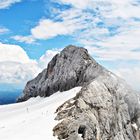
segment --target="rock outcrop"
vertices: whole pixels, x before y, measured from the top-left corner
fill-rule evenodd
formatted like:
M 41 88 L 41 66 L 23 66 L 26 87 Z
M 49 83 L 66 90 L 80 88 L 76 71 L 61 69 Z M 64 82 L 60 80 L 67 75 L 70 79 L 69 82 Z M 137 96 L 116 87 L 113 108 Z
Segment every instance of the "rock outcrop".
M 82 86 L 89 82 L 97 77 L 106 70 L 100 65 L 89 55 L 87 50 L 83 48 L 77 47 L 70 45 L 60 52 L 60 54 L 55 55 L 48 65 L 47 69 L 43 70 L 36 78 L 28 82 L 23 92 L 23 94 L 19 99 L 18 97 L 18 102 L 27 100 L 32 97 L 41 96 L 45 97 L 49 96 L 58 91 L 65 91 L 77 86 Z
M 107 73 L 102 75 L 95 79 L 89 84 L 81 89 L 81 91 L 73 98 L 66 102 L 57 109 L 57 115 L 56 120 L 63 121 L 56 126 L 55 126 L 53 130 L 55 135 L 57 135 L 60 140 L 64 139 L 67 140 L 140 140 L 139 133 L 139 126 L 140 108 L 136 94 L 125 84 L 126 83 L 111 73 Z

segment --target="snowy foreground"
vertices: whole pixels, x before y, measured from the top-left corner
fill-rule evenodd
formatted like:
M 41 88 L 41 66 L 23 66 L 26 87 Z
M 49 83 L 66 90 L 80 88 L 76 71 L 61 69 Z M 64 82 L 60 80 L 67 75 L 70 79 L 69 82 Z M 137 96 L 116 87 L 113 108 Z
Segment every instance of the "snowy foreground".
M 58 138 L 53 137 L 53 133 L 52 129 L 58 122 L 54 120 L 55 116 L 56 116 L 55 112 L 58 106 L 59 106 L 67 100 L 75 96 L 77 92 L 79 92 L 81 88 L 82 87 L 77 87 L 68 91 L 62 92 L 58 92 L 49 97 L 45 98 L 35 97 L 37 98 L 32 98 L 26 102 L 8 105 L 4 105 L 0 106 L 0 140 L 55 140 Z

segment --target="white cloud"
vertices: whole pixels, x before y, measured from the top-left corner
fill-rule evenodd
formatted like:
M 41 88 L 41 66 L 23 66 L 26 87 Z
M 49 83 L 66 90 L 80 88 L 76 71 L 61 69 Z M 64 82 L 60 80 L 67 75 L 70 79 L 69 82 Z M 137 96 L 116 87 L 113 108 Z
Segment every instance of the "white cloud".
M 135 0 L 122 0 L 124 1 L 120 0 L 83 0 L 85 1 L 81 0 L 58 0 L 55 2 L 60 2 L 62 4 L 66 4 L 71 5 L 76 8 L 81 9 L 93 9 L 98 7 L 102 16 L 109 17 L 116 17 L 114 18 L 119 17 L 125 18 L 136 17 L 140 17 L 139 12 L 140 14 L 140 10 L 139 1 Z
M 68 31 L 66 27 L 67 26 L 62 25 L 64 24 L 60 22 L 54 22 L 50 20 L 44 19 L 45 20 L 41 20 L 39 23 L 39 25 L 38 25 L 31 30 L 32 35 L 36 38 L 39 39 L 47 39 L 52 38 L 58 35 L 64 35 L 68 33 Z
M 31 61 L 26 53 L 20 46 L 16 45 L 6 44 L 0 43 L 0 62 L 7 61 L 17 62 L 22 63 L 28 63 L 32 61 L 32 59 Z
M 113 61 L 118 61 L 116 60 L 123 61 L 128 61 L 132 60 L 136 61 L 134 60 L 138 61 L 136 60 L 140 61 L 140 56 L 139 58 L 140 54 L 140 51 L 136 51 L 126 50 L 128 49 L 124 50 L 123 49 L 121 50 L 122 49 L 118 50 L 120 49 L 116 50 L 115 49 L 113 50 L 112 48 L 110 49 L 111 48 L 107 49 L 102 49 L 93 47 L 85 46 L 86 49 L 88 49 L 89 53 L 94 56 L 96 57 L 96 59 L 104 61 L 112 61 L 113 64 Z
M 13 4 L 18 3 L 16 2 L 21 2 L 21 0 L 0 0 L 0 9 L 3 9 L 8 8 Z
M 80 26 L 78 27 L 74 24 L 77 24 L 76 21 L 72 21 L 72 23 L 68 21 L 64 20 L 66 21 L 57 21 L 57 22 L 47 19 L 42 19 L 44 20 L 40 20 L 39 24 L 35 27 L 32 30 L 31 28 L 31 33 L 34 38 L 39 39 L 48 39 L 61 35 L 72 35 L 70 34 L 74 33 L 74 31 L 79 29 L 80 27 Z
M 4 27 L 0 27 L 0 34 L 3 34 L 9 32 L 9 29 L 8 29 Z
M 25 63 L 25 64 L 9 61 L 7 62 L 0 62 L 0 83 L 18 84 L 24 85 L 27 81 L 32 79 L 33 78 L 38 74 L 39 70 L 38 65 L 37 67 L 37 63 Z
M 140 13 L 140 6 L 137 0 L 125 0 L 121 1 L 121 0 L 116 1 L 114 0 L 110 1 L 108 0 L 108 2 L 112 7 L 112 13 L 110 16 L 108 13 L 108 17 L 120 17 L 125 18 L 138 17 L 139 19 L 140 15 L 139 15 Z
M 139 38 L 140 34 L 140 20 L 138 20 L 140 17 L 140 4 L 138 1 L 134 0 L 110 0 L 84 0 L 86 1 L 78 0 L 77 1 L 71 0 L 60 0 L 58 1 L 62 4 L 69 4 L 74 7 L 70 9 L 59 12 L 58 13 L 57 18 L 59 17 L 63 22 L 67 21 L 72 23 L 74 19 L 75 20 L 79 23 L 81 23 L 81 30 L 76 30 L 75 28 L 75 32 L 72 35 L 75 39 L 80 45 L 85 47 L 91 51 L 93 55 L 97 56 L 97 59 L 102 60 L 107 60 L 111 61 L 118 60 L 140 60 L 140 52 L 135 50 L 140 50 L 140 42 Z
M 24 42 L 28 44 L 31 44 L 35 42 L 35 39 L 31 36 L 23 36 L 18 35 L 10 37 L 15 40 L 20 42 Z
M 45 54 L 41 56 L 39 60 L 38 61 L 30 59 L 28 55 L 26 53 L 20 46 L 16 45 L 6 44 L 0 43 L 0 83 L 4 83 L 15 84 L 23 85 L 28 81 L 32 79 L 40 72 L 45 68 L 47 68 L 47 66 L 49 62 L 55 55 L 61 51 L 61 49 L 57 49 L 47 50 Z
M 30 59 L 26 53 L 21 47 L 16 45 L 4 44 L 0 43 L 0 83 L 11 83 L 18 84 L 16 83 L 24 84 L 29 80 L 36 76 L 40 70 L 39 66 L 38 68 L 38 63 L 34 60 Z
M 140 27 L 140 25 L 136 27 L 135 28 L 134 24 L 132 29 L 129 29 L 125 31 L 123 31 L 118 34 L 105 39 L 106 40 L 102 40 L 102 42 L 99 42 L 98 45 L 101 46 L 106 47 L 104 48 L 109 48 L 114 50 L 118 49 L 116 50 L 127 50 L 125 49 L 129 50 L 134 49 L 132 50 L 140 48 L 140 39 L 137 38 L 137 36 L 140 36 L 140 30 L 138 30 Z M 129 28 L 131 28 L 130 26 Z
M 107 60 L 111 60 L 109 61 L 116 60 L 140 60 L 140 42 L 139 38 L 140 34 L 140 26 L 139 22 L 129 20 L 127 24 L 125 21 L 123 26 L 122 24 L 113 35 L 109 35 L 112 33 L 110 31 L 109 33 L 105 32 L 104 31 L 102 35 L 99 31 L 94 34 L 94 32 L 98 27 L 94 28 L 92 33 L 88 33 L 89 30 L 88 30 L 79 37 L 78 38 L 79 42 L 85 46 L 92 54 L 98 56 L 98 59 Z M 105 28 L 105 27 L 101 29 L 108 29 L 107 27 Z

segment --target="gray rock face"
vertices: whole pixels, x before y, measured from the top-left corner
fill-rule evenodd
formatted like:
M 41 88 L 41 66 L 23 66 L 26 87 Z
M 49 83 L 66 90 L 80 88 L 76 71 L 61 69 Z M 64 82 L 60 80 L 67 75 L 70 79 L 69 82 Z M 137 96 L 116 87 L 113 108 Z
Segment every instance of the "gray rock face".
M 31 97 L 42 96 L 47 97 L 45 96 L 49 96 L 58 91 L 65 91 L 77 86 L 82 86 L 89 82 L 93 79 L 97 77 L 106 70 L 95 61 L 88 53 L 86 49 L 69 45 L 71 46 L 66 47 L 60 54 L 58 54 L 52 59 L 48 65 L 47 69 L 43 70 L 36 78 L 28 82 L 23 92 L 23 95 L 17 100 L 19 101 L 23 101 L 27 100 Z
M 83 87 L 79 93 L 73 98 L 67 101 L 57 109 L 57 115 L 56 120 L 63 121 L 53 128 L 54 135 L 57 135 L 60 140 L 64 139 L 67 140 L 140 140 L 139 133 L 139 127 L 140 127 L 139 123 L 140 113 L 139 115 L 140 107 L 136 94 L 130 89 L 128 87 L 123 81 L 111 73 L 105 73 L 107 74 L 102 74 L 91 82 L 91 83 Z M 138 128 L 134 127 L 137 126 Z

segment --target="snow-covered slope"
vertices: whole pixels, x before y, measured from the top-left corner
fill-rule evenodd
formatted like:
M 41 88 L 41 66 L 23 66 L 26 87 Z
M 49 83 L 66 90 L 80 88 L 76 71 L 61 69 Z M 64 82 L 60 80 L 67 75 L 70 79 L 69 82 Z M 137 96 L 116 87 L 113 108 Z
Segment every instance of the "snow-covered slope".
M 67 100 L 73 97 L 80 91 L 81 87 L 77 87 L 68 91 L 62 92 L 58 92 L 47 98 L 39 98 L 41 97 L 32 98 L 29 100 L 25 102 L 15 104 L 7 105 L 0 106 L 0 140 L 49 140 L 54 140 L 58 138 L 53 137 L 53 133 L 52 130 L 53 128 L 58 122 L 54 120 L 55 116 L 55 112 L 58 106 L 60 105 Z

